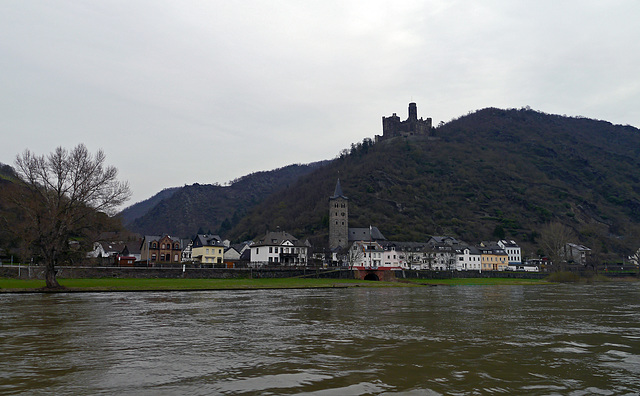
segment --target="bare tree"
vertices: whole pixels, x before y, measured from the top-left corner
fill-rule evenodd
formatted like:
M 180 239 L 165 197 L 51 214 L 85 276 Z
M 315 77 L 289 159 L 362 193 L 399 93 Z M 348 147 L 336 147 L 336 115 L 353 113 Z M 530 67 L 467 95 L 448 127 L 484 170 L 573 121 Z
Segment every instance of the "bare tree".
M 79 235 L 91 225 L 94 215 L 100 212 L 110 214 L 130 197 L 131 193 L 128 183 L 117 181 L 117 168 L 104 165 L 106 156 L 101 149 L 94 156 L 90 154 L 84 144 L 80 144 L 70 151 L 60 147 L 47 156 L 38 156 L 28 150 L 15 158 L 16 172 L 26 187 L 16 196 L 16 202 L 24 211 L 26 217 L 25 228 L 22 234 L 34 251 L 40 254 L 46 265 L 45 278 L 47 288 L 60 288 L 56 278 L 55 266 L 58 259 L 70 251 L 69 240 L 71 236 Z
M 574 233 L 570 228 L 558 222 L 548 223 L 541 231 L 540 245 L 553 264 L 556 269 L 564 269 L 564 263 L 566 260 L 563 253 L 566 245 L 568 243 L 574 238 Z
M 366 255 L 361 249 L 357 248 L 356 244 L 354 244 L 348 251 L 348 255 L 349 267 L 351 268 L 353 267 L 355 263 L 361 263 L 364 259 Z

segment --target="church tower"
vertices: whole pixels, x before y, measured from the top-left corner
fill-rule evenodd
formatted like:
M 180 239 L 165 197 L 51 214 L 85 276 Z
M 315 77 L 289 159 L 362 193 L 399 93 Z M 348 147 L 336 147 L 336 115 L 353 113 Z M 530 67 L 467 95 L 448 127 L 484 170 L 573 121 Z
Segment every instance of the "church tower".
M 343 194 L 339 179 L 338 179 L 333 196 L 329 197 L 329 248 L 332 250 L 338 248 L 348 248 L 348 198 Z

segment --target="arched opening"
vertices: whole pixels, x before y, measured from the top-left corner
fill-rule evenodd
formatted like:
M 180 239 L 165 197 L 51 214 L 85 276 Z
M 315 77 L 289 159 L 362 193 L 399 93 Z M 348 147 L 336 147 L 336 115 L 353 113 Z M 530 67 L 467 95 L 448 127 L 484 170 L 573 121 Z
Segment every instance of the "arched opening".
M 370 273 L 366 275 L 365 274 L 364 280 L 371 281 L 379 281 L 379 277 L 375 274 L 374 273 Z

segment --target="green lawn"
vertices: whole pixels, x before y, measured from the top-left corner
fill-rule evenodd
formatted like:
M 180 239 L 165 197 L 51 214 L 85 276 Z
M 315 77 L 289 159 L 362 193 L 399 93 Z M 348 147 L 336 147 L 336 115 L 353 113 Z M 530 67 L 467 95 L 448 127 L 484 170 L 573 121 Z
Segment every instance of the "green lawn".
M 274 279 L 162 279 L 100 278 L 98 279 L 59 279 L 59 283 L 73 291 L 117 291 L 176 290 L 214 290 L 237 289 L 271 289 L 304 288 L 359 287 L 415 287 L 429 285 L 519 285 L 544 284 L 548 282 L 542 280 L 495 278 L 451 279 L 435 280 L 403 280 L 396 282 L 379 282 L 355 280 L 337 279 L 282 278 Z M 5 278 L 0 278 L 0 292 L 34 291 L 45 286 L 44 280 L 21 280 Z

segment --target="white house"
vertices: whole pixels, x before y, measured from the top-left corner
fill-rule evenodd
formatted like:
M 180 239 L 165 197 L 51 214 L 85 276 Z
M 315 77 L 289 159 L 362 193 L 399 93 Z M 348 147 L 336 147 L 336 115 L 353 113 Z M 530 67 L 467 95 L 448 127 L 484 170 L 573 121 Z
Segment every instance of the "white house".
M 382 267 L 392 269 L 399 268 L 403 268 L 408 269 L 405 253 L 402 251 L 396 250 L 396 246 L 389 246 L 384 248 L 383 254 Z
M 93 249 L 86 254 L 87 258 L 89 258 L 108 257 L 109 256 L 105 251 L 101 243 L 99 242 L 94 242 L 93 245 Z
M 89 258 L 100 258 L 113 257 L 117 256 L 122 253 L 125 247 L 125 244 L 121 242 L 112 242 L 101 241 L 97 242 L 94 242 L 92 250 L 88 252 L 86 256 Z
M 445 244 L 438 243 L 438 244 L 431 246 L 431 251 L 429 252 L 429 256 L 428 261 L 430 261 L 431 269 L 435 270 L 444 271 L 456 269 L 456 256 L 455 249 L 453 245 Z
M 501 240 L 496 243 L 508 254 L 508 261 L 510 266 L 517 265 L 522 263 L 521 253 L 521 249 L 515 241 L 511 240 L 507 241 L 508 240 Z
M 376 269 L 383 267 L 385 250 L 378 242 L 372 241 L 355 241 L 352 245 L 349 251 L 349 260 L 350 266 L 359 269 Z
M 265 236 L 250 247 L 251 251 L 251 262 L 258 265 L 277 264 L 285 266 L 307 266 L 307 261 L 308 245 L 299 241 L 300 240 L 283 231 L 281 232 L 268 232 Z
M 455 249 L 455 269 L 459 271 L 470 270 L 481 270 L 481 255 L 480 251 L 476 248 L 471 246 L 460 246 Z

